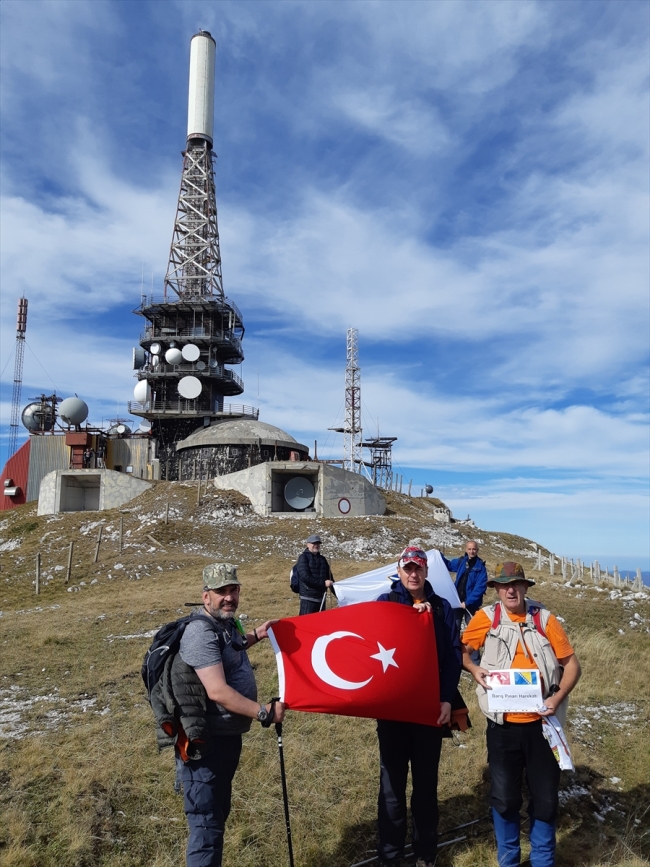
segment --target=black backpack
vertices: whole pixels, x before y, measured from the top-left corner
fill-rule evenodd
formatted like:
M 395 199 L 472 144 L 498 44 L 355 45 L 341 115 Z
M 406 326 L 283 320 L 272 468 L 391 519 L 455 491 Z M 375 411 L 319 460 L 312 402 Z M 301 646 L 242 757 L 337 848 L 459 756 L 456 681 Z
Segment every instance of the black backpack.
M 151 644 L 145 655 L 141 669 L 141 674 L 149 700 L 153 689 L 160 679 L 167 659 L 178 652 L 182 636 L 188 623 L 192 620 L 201 619 L 208 623 L 214 631 L 218 638 L 220 650 L 223 654 L 224 646 L 223 632 L 213 618 L 199 614 L 186 616 L 166 624 L 157 631 Z
M 292 567 L 290 574 L 290 587 L 291 591 L 298 594 L 300 591 L 299 582 L 299 578 L 297 570 L 297 564 Z

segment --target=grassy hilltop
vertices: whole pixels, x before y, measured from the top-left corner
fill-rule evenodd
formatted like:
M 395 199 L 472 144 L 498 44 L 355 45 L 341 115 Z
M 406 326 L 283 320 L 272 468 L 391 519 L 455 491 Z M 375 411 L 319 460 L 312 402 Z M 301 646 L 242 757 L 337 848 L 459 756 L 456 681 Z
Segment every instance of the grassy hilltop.
M 565 586 L 560 578 L 535 571 L 536 551 L 529 539 L 434 521 L 434 501 L 388 493 L 389 513 L 383 517 L 319 520 L 257 517 L 239 493 L 208 491 L 197 505 L 197 486 L 159 483 L 120 511 L 37 517 L 34 504 L 12 510 L 0 522 L 0 864 L 7 867 L 173 867 L 183 864 L 186 829 L 181 798 L 173 793 L 173 757 L 169 751 L 157 754 L 152 717 L 139 676 L 141 660 L 155 628 L 187 611 L 183 603 L 200 601 L 200 573 L 205 563 L 223 559 L 240 564 L 243 586 L 241 610 L 249 625 L 297 613 L 297 598 L 289 589 L 288 572 L 309 533 L 319 531 L 336 578 L 348 577 L 392 560 L 409 540 L 459 555 L 468 537 L 477 538 L 491 571 L 500 559 L 519 559 L 537 583 L 532 595 L 561 616 L 583 666 L 583 678 L 571 698 L 569 729 L 577 771 L 562 774 L 558 867 L 647 864 L 650 851 L 650 757 L 649 717 L 650 595 L 607 587 Z M 290 712 L 283 728 L 296 867 L 346 867 L 374 855 L 378 760 L 373 721 Z M 225 864 L 247 867 L 278 867 L 288 864 L 275 733 L 256 724 L 246 738 L 226 837 Z M 444 743 L 440 777 L 441 831 L 487 816 L 483 719 L 475 700 L 473 684 L 464 674 L 461 684 L 475 728 Z M 497 867 L 489 824 L 483 821 L 442 838 L 468 837 L 442 850 L 440 867 Z M 267 642 L 250 650 L 262 699 L 276 691 L 275 661 Z M 35 556 L 41 552 L 41 594 L 34 595 Z M 65 586 L 68 545 L 74 540 L 72 578 Z M 99 525 L 104 528 L 97 564 L 93 563 Z M 120 517 L 123 521 L 123 551 L 118 550 Z

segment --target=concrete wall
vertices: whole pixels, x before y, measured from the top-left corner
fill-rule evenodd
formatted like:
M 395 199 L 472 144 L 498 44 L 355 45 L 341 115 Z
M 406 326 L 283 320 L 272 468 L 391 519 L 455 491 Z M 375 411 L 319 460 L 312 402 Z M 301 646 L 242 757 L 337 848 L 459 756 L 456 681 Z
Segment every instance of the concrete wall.
M 108 470 L 57 470 L 45 476 L 41 483 L 37 511 L 37 515 L 55 514 L 62 511 L 98 511 L 116 508 L 130 501 L 151 487 L 150 483 L 127 474 Z
M 316 515 L 324 517 L 355 517 L 369 515 L 384 515 L 386 504 L 381 492 L 364 477 L 327 464 L 316 462 L 297 462 L 286 461 L 265 463 L 247 469 L 215 478 L 211 483 L 219 490 L 237 490 L 249 499 L 255 512 L 261 515 L 282 514 L 290 513 L 297 517 L 312 517 Z M 295 511 L 279 496 L 279 491 L 289 478 L 298 475 L 307 475 L 317 491 L 311 511 Z

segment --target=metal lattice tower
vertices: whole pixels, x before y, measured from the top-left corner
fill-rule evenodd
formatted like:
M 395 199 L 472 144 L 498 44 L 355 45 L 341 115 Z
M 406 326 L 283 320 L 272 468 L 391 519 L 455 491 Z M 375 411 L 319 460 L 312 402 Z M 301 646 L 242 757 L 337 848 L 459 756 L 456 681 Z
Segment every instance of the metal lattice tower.
M 358 360 L 358 330 L 350 327 L 347 331 L 347 360 L 345 378 L 345 402 L 346 412 L 344 428 L 344 469 L 357 473 L 362 471 L 363 463 L 361 443 L 362 438 L 361 417 L 361 394 L 360 381 L 361 373 Z
M 180 190 L 168 265 L 165 281 L 165 299 L 169 288 L 180 297 L 224 297 L 222 277 L 212 150 L 210 142 L 196 138 L 189 140 L 185 151 Z
M 18 300 L 16 342 L 11 412 L 9 446 L 8 451 L 8 457 L 12 456 L 16 450 L 21 397 L 24 356 L 25 337 L 27 318 L 28 300 L 23 297 Z
M 392 445 L 397 439 L 397 437 L 382 437 L 378 435 L 362 443 L 362 447 L 370 449 L 371 459 L 371 468 L 372 480 L 375 486 L 387 490 L 391 490 L 393 478 L 392 471 Z

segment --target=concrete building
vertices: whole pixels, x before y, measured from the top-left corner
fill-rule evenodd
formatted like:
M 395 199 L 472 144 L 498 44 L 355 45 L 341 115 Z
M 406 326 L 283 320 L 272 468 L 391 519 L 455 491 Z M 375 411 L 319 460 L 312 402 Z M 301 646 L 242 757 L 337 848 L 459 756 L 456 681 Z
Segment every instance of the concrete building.
M 387 505 L 380 491 L 365 477 L 328 464 L 312 461 L 272 461 L 215 478 L 212 485 L 221 490 L 237 490 L 249 499 L 255 512 L 262 516 L 285 515 L 312 517 L 356 517 L 370 515 L 384 515 Z
M 169 458 L 169 465 L 164 468 L 162 477 L 189 480 L 200 477 L 211 478 L 244 470 L 266 461 L 304 461 L 309 459 L 308 447 L 297 442 L 291 435 L 275 426 L 249 418 L 241 418 L 221 421 L 198 429 L 176 445 L 176 455 Z
M 150 483 L 127 474 L 104 469 L 96 470 L 56 470 L 47 474 L 41 482 L 37 511 L 38 515 L 56 514 L 60 512 L 99 511 L 117 508 L 135 498 L 151 487 Z

